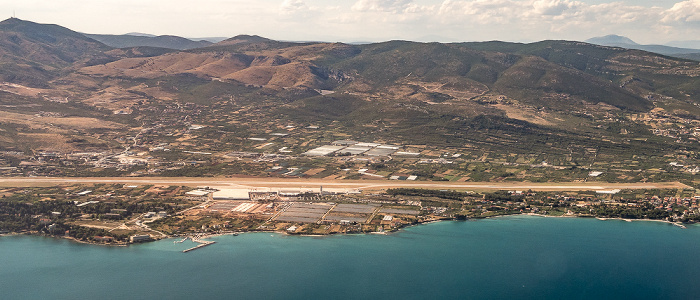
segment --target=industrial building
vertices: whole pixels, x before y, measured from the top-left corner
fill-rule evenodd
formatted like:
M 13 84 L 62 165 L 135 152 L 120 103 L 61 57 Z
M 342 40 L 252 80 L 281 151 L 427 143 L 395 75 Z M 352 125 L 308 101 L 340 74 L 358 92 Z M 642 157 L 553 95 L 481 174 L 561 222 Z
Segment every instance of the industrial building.
M 338 140 L 331 143 L 331 145 L 326 145 L 315 148 L 303 153 L 303 155 L 310 156 L 327 156 L 336 153 L 344 155 L 356 155 L 379 156 L 387 156 L 391 155 L 399 150 L 402 146 L 390 145 L 384 145 L 379 143 L 359 142 L 348 140 Z
M 250 189 L 221 189 L 217 191 L 212 194 L 213 200 L 250 200 Z

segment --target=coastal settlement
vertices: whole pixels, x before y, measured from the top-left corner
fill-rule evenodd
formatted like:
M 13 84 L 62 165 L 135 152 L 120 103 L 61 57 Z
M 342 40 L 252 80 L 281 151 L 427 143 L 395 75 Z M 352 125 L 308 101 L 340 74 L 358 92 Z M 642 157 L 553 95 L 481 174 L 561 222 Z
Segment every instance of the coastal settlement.
M 201 187 L 108 184 L 76 184 L 47 187 L 0 188 L 0 234 L 20 233 L 63 237 L 86 243 L 113 245 L 124 245 L 180 236 L 199 240 L 209 235 L 256 231 L 279 232 L 290 234 L 321 235 L 345 233 L 386 233 L 411 225 L 440 220 L 460 220 L 484 218 L 507 215 L 530 214 L 534 215 L 658 220 L 678 224 L 700 222 L 700 195 L 693 189 L 615 190 L 569 192 L 523 191 L 503 191 L 487 192 L 398 188 L 375 191 L 365 191 L 354 189 L 326 189 L 322 187 L 305 189 L 279 189 L 267 188 L 245 189 L 220 189 Z

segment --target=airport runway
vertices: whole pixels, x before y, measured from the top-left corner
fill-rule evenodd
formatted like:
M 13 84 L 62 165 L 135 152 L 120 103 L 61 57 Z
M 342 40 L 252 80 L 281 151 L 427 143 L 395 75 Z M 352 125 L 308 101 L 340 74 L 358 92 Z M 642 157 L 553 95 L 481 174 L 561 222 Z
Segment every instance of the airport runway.
M 49 186 L 67 184 L 113 183 L 135 185 L 166 185 L 203 186 L 227 188 L 317 188 L 321 187 L 332 189 L 341 188 L 345 189 L 378 190 L 390 188 L 416 188 L 466 190 L 523 190 L 546 191 L 570 191 L 593 190 L 600 191 L 618 189 L 678 189 L 688 188 L 688 186 L 678 182 L 638 183 L 571 182 L 546 183 L 508 182 L 456 182 L 422 181 L 372 180 L 339 180 L 305 179 L 263 178 L 233 178 L 215 177 L 211 178 L 177 177 L 112 177 L 108 178 L 96 177 L 87 178 L 67 177 L 0 177 L 0 186 L 9 187 Z

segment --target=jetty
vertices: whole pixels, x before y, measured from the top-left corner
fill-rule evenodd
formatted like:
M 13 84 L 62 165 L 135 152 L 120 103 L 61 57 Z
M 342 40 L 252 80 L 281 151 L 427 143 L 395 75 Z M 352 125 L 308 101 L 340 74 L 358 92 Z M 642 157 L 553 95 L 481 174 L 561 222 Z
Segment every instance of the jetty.
M 174 241 L 174 243 L 182 243 L 188 239 L 190 239 L 194 242 L 200 244 L 198 245 L 193 247 L 182 251 L 184 253 L 185 253 L 216 243 L 215 241 L 205 241 L 200 238 L 203 238 L 202 235 L 198 234 L 193 236 L 188 236 L 178 241 Z
M 182 251 L 183 253 L 187 253 L 187 252 L 195 250 L 215 243 L 217 242 L 211 241 L 199 241 L 200 244 L 196 246 Z
M 183 239 L 174 241 L 175 244 L 184 242 L 188 239 L 190 239 L 194 242 L 200 244 L 196 246 L 182 251 L 184 253 L 198 249 L 215 243 L 217 242 L 213 241 L 206 241 L 202 239 L 212 237 L 224 235 L 230 234 L 229 235 L 237 236 L 239 232 L 221 232 L 219 233 L 212 234 L 202 233 L 196 233 L 192 235 L 185 236 Z

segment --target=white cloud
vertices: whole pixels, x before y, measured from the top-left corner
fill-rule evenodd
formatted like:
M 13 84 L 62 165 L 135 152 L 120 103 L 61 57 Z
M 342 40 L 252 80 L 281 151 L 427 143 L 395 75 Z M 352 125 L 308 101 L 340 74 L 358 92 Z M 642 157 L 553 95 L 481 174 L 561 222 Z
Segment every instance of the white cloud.
M 307 10 L 309 8 L 308 7 L 304 1 L 300 0 L 284 0 L 280 6 L 280 11 L 283 13 L 293 13 L 299 11 Z
M 536 0 L 532 5 L 536 13 L 544 15 L 561 15 L 567 10 L 576 8 L 581 3 L 565 0 Z
M 527 1 L 509 0 L 484 0 L 460 1 L 446 0 L 440 6 L 438 12 L 442 15 L 457 17 L 460 15 L 468 15 L 482 23 L 486 24 L 491 23 L 517 23 L 535 18 L 548 18 L 566 14 L 575 15 L 582 6 L 582 2 L 565 0 L 531 0 Z
M 639 37 L 640 42 L 660 43 L 664 40 L 674 38 L 687 39 L 689 34 L 697 36 L 700 30 L 696 24 L 700 19 L 700 0 L 681 0 L 668 10 L 657 6 L 642 6 L 630 1 L 616 0 L 606 3 L 593 3 L 587 0 L 444 0 L 435 12 L 438 16 L 433 22 L 442 24 L 444 28 L 456 32 L 467 31 L 472 35 L 483 36 L 478 39 L 537 40 L 549 38 L 554 39 L 584 39 L 598 35 L 614 33 Z
M 315 9 L 308 6 L 305 1 L 301 0 L 284 0 L 280 5 L 278 13 L 278 20 L 289 23 L 289 22 L 301 24 L 306 24 L 308 27 L 313 21 L 315 19 L 313 15 L 316 13 Z
M 455 1 L 447 0 L 442 3 L 437 13 L 441 17 L 441 22 L 449 24 L 469 23 L 478 24 L 505 24 L 515 22 L 522 18 L 526 5 L 521 2 L 509 0 L 486 0 L 464 1 Z
M 668 23 L 675 22 L 700 22 L 700 0 L 689 0 L 685 1 L 676 3 L 673 7 L 664 12 L 662 22 Z
M 359 0 L 350 8 L 354 11 L 363 12 L 371 11 L 388 12 L 401 12 L 407 9 L 411 4 L 413 0 Z
M 639 23 L 640 24 L 658 22 L 659 14 L 662 10 L 659 8 L 652 8 L 637 6 L 629 6 L 619 2 L 587 6 L 582 12 L 582 21 L 593 24 L 597 23 L 602 25 Z
M 93 33 L 120 33 L 136 31 L 158 34 L 173 34 L 193 37 L 206 35 L 229 36 L 244 33 L 257 34 L 279 39 L 323 39 L 333 41 L 344 41 L 396 39 L 413 39 L 425 36 L 441 36 L 456 40 L 489 40 L 532 41 L 546 39 L 583 39 L 613 33 L 627 36 L 641 43 L 660 43 L 670 40 L 692 39 L 700 35 L 700 0 L 666 0 L 662 1 L 650 0 L 386 0 L 345 0 L 339 1 L 317 0 L 177 0 L 51 0 L 26 0 L 20 1 L 0 0 L 0 11 L 9 16 L 15 8 L 19 17 L 38 22 L 59 24 L 75 30 Z

